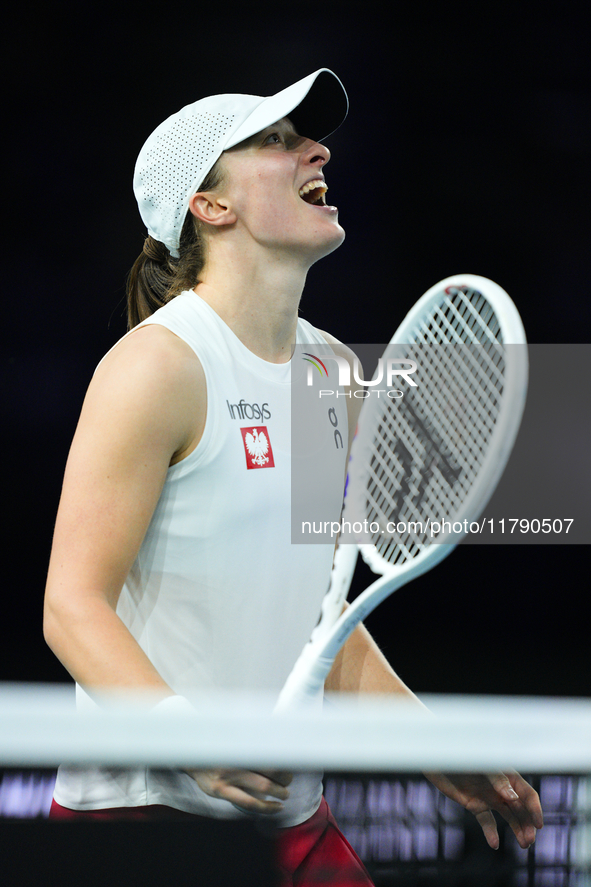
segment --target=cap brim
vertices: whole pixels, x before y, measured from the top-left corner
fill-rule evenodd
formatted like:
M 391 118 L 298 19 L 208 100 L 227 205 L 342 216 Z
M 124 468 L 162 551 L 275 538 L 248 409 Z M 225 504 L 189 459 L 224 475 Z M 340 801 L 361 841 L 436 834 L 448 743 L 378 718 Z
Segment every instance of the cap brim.
M 263 99 L 248 117 L 231 136 L 224 149 L 231 148 L 281 119 L 288 116 L 299 135 L 318 141 L 325 139 L 341 125 L 348 113 L 348 98 L 343 85 L 337 76 L 330 69 L 322 68 L 274 95 Z

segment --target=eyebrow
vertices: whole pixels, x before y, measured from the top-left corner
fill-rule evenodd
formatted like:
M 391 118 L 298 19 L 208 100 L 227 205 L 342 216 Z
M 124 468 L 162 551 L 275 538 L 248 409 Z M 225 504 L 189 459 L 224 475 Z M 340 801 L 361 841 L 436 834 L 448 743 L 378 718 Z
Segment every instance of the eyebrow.
M 269 134 L 275 131 L 279 131 L 288 138 L 301 138 L 289 118 L 282 118 L 275 123 L 271 124 L 227 150 L 232 151 L 236 149 L 243 148 L 258 144 L 264 134 Z
M 296 129 L 288 118 L 281 118 L 280 120 L 266 127 L 257 134 L 272 132 L 276 130 L 283 132 L 287 135 L 299 136 Z

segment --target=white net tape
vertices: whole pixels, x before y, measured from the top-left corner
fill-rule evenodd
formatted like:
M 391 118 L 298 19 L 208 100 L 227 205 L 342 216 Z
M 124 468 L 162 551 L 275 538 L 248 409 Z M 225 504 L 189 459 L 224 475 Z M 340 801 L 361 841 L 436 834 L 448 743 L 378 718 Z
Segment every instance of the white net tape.
M 95 762 L 117 765 L 141 764 L 164 767 L 214 765 L 259 765 L 334 770 L 415 772 L 432 768 L 454 770 L 512 767 L 537 772 L 591 773 L 591 701 L 584 699 L 563 700 L 515 697 L 422 697 L 435 717 L 426 716 L 418 706 L 378 697 L 354 698 L 332 697 L 323 712 L 301 711 L 272 715 L 273 701 L 261 696 L 225 694 L 194 697 L 195 714 L 172 710 L 161 714 L 148 710 L 144 701 L 126 697 L 94 712 L 76 712 L 72 689 L 54 686 L 6 685 L 0 689 L 0 765 L 49 767 L 67 761 L 72 764 Z

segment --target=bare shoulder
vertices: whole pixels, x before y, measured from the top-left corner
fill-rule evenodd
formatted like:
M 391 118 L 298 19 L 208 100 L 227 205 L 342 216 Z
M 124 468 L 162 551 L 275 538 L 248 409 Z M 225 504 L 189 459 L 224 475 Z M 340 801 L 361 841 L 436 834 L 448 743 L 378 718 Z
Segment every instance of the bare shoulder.
M 187 386 L 195 391 L 206 384 L 202 366 L 196 354 L 188 344 L 166 328 L 159 324 L 151 324 L 133 331 L 108 352 L 97 368 L 93 381 L 94 386 L 107 386 L 116 385 L 128 390 L 135 389 L 138 396 L 144 391 L 154 398 L 162 394 L 170 397 L 173 392 L 181 393 Z
M 134 330 L 117 343 L 105 356 L 98 367 L 95 376 L 105 380 L 114 374 L 119 375 L 124 369 L 136 373 L 140 376 L 145 373 L 150 381 L 154 382 L 159 378 L 163 378 L 169 383 L 179 376 L 190 376 L 202 370 L 198 357 L 187 343 L 161 324 L 154 323 Z
M 347 346 L 334 336 L 323 330 L 317 330 L 333 348 L 335 352 L 347 358 L 351 363 L 356 357 L 356 356 L 352 349 Z
M 116 419 L 122 429 L 131 423 L 151 435 L 164 434 L 168 439 L 168 446 L 172 445 L 173 461 L 178 461 L 180 453 L 186 455 L 199 439 L 205 422 L 206 400 L 206 388 L 204 372 L 198 357 L 188 344 L 160 324 L 149 324 L 134 331 L 118 343 L 103 359 L 97 368 L 88 390 L 83 411 L 100 423 L 102 417 Z

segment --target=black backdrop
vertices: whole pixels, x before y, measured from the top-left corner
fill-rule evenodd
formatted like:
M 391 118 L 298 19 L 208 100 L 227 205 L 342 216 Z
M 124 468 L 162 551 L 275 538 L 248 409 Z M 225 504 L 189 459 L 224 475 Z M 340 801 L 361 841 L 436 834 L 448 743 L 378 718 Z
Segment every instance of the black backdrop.
M 66 456 L 86 386 L 99 357 L 124 333 L 124 280 L 145 235 L 130 186 L 135 159 L 145 138 L 168 114 L 204 95 L 222 91 L 268 94 L 326 65 L 341 76 L 352 103 L 347 123 L 327 142 L 333 154 L 326 176 L 348 238 L 343 247 L 311 270 L 302 305 L 303 315 L 348 343 L 385 341 L 418 296 L 440 278 L 463 271 L 486 275 L 501 284 L 517 301 L 530 342 L 589 342 L 591 131 L 588 34 L 583 4 L 493 5 L 405 4 L 271 4 L 120 4 L 87 4 L 21 5 L 11 13 L 6 54 L 3 196 L 5 236 L 3 287 L 5 431 L 4 601 L 0 680 L 62 680 L 67 676 L 44 644 L 41 633 L 42 596 L 53 523 Z M 407 586 L 368 621 L 371 629 L 402 677 L 417 691 L 588 695 L 587 547 L 480 547 L 458 550 L 432 574 Z M 581 432 L 588 434 L 588 404 Z

